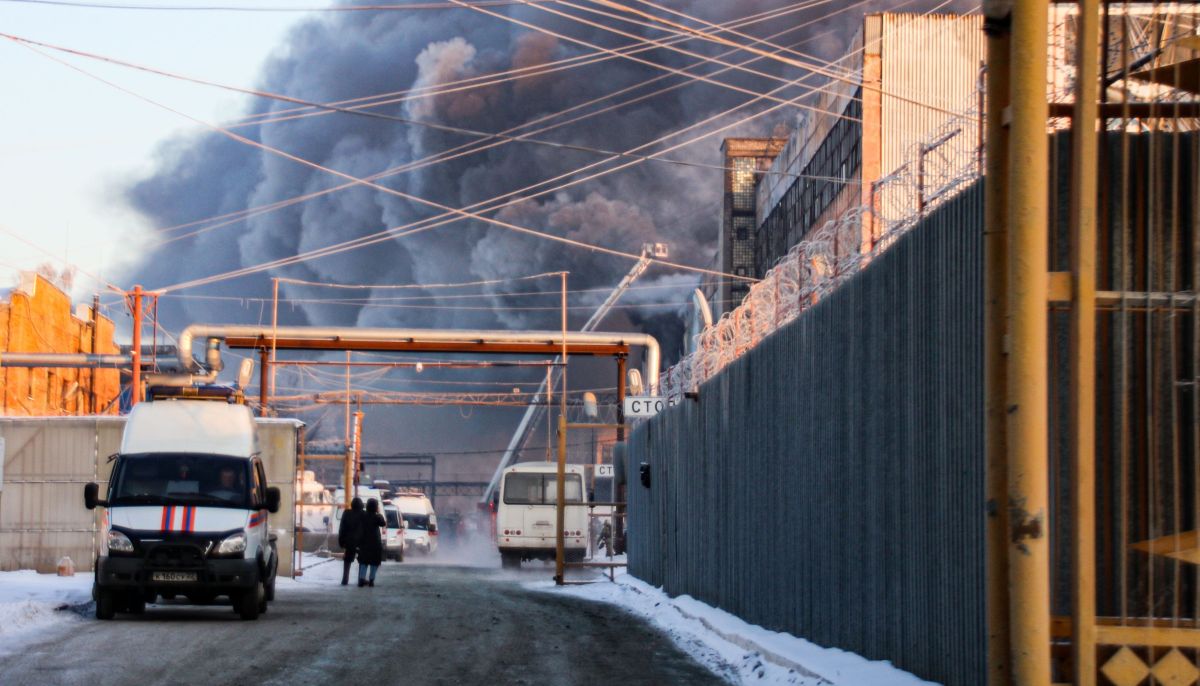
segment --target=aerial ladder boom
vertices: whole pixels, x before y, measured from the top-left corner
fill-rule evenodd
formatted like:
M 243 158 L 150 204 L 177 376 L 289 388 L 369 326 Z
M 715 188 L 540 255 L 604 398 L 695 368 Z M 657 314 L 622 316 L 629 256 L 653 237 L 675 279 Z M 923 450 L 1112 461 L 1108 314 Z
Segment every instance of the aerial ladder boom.
M 623 294 L 648 268 L 655 258 L 662 259 L 667 257 L 667 246 L 662 243 L 647 243 L 643 245 L 639 259 L 582 327 L 580 331 L 584 332 L 593 331 L 605 318 Z M 540 406 L 531 401 L 516 428 L 480 502 L 484 504 L 489 502 L 499 484 L 499 480 L 505 468 L 511 464 L 520 448 L 524 443 L 532 426 L 534 426 L 541 410 Z M 547 381 L 543 378 L 537 391 L 532 397 L 535 401 L 546 393 Z M 555 367 L 551 379 L 556 383 L 561 374 L 560 368 Z M 554 363 L 561 363 L 561 357 L 555 357 Z

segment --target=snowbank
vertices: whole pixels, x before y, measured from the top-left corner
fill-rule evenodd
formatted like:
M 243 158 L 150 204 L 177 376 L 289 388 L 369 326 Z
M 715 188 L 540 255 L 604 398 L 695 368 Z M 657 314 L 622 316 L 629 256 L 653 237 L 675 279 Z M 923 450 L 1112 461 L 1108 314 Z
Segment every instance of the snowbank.
M 825 648 L 789 634 L 767 630 L 686 595 L 672 598 L 620 569 L 613 584 L 606 579 L 587 585 L 557 587 L 551 582 L 527 583 L 529 588 L 614 604 L 646 620 L 671 637 L 677 646 L 717 674 L 736 684 L 811 686 L 928 686 L 932 684 L 882 661 L 870 661 L 856 654 L 833 648 Z
M 37 638 L 47 630 L 64 624 L 81 621 L 83 615 L 91 611 L 91 573 L 79 574 L 73 577 L 62 577 L 52 574 L 39 574 L 31 569 L 22 571 L 0 572 L 0 655 L 12 653 Z

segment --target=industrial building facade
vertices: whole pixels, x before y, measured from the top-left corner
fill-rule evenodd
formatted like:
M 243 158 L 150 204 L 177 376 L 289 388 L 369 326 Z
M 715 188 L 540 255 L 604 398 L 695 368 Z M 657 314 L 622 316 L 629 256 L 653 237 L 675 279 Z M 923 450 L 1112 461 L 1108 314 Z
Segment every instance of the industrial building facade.
M 890 200 L 875 193 L 881 182 L 904 168 L 914 150 L 953 115 L 971 109 L 977 99 L 985 44 L 980 16 L 895 14 L 885 13 L 866 16 L 847 56 L 834 66 L 849 77 L 832 80 L 819 89 L 812 108 L 802 113 L 786 142 L 775 139 L 726 139 L 723 148 L 726 170 L 720 244 L 721 267 L 724 273 L 762 278 L 779 259 L 816 229 L 857 207 L 868 211 L 857 236 L 837 236 L 836 254 L 868 253 L 880 236 L 874 214 Z M 714 313 L 719 315 L 736 307 L 749 288 L 727 277 Z M 744 205 L 747 192 L 752 196 L 752 208 Z
M 768 138 L 728 138 L 723 141 L 722 148 L 724 164 L 724 187 L 718 255 L 720 272 L 745 277 L 756 277 L 755 259 L 756 253 L 756 186 L 761 173 L 767 169 L 783 147 L 785 140 Z M 749 289 L 749 282 L 735 279 L 723 279 L 716 297 L 717 316 L 743 300 Z
M 73 314 L 70 296 L 41 275 L 31 272 L 22 274 L 21 283 L 9 293 L 8 302 L 0 302 L 0 356 L 10 352 L 37 353 L 87 353 L 116 354 L 120 351 L 114 339 L 114 322 L 88 306 L 80 306 Z M 97 414 L 117 414 L 116 400 L 120 391 L 120 372 L 114 369 L 43 368 L 0 367 L 0 416 L 51 416 Z

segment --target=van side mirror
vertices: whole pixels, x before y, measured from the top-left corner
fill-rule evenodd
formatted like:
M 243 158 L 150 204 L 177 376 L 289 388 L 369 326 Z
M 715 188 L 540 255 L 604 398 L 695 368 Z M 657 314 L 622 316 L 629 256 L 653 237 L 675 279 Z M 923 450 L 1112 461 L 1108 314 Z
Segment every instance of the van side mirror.
M 266 490 L 266 509 L 271 513 L 276 513 L 279 509 L 281 498 L 280 490 L 276 487 L 268 487 Z
M 99 487 L 97 483 L 92 482 L 86 484 L 84 488 L 84 504 L 86 508 L 90 510 L 94 509 L 98 506 L 107 506 L 107 502 L 98 499 Z

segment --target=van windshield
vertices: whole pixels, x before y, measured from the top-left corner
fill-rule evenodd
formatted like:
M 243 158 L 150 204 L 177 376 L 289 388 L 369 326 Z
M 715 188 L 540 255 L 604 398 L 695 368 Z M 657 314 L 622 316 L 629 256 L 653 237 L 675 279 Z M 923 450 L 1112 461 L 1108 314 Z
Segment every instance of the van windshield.
M 505 504 L 545 505 L 554 505 L 557 501 L 557 480 L 555 474 L 513 472 L 506 475 L 503 487 L 503 499 Z M 578 474 L 567 474 L 564 484 L 565 502 L 582 502 L 582 480 Z
M 388 528 L 398 529 L 403 528 L 400 523 L 400 519 L 398 511 L 391 509 L 386 509 L 385 512 Z
M 239 508 L 248 508 L 251 503 L 251 485 L 250 463 L 248 459 L 196 454 L 139 454 L 122 456 L 114 473 L 109 502 L 114 505 L 151 504 L 184 504 Z
M 428 530 L 429 520 L 429 516 L 425 515 L 408 513 L 404 513 L 403 517 L 406 523 L 408 529 L 417 530 Z

